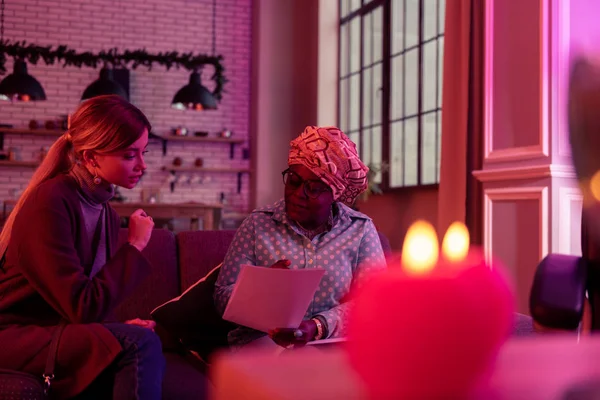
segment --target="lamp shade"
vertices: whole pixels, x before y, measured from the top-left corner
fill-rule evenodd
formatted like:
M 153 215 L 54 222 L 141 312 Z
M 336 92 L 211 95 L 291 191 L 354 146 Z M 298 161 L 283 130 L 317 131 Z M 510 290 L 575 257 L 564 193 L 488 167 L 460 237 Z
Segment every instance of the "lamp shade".
M 119 83 L 114 80 L 113 74 L 113 70 L 104 66 L 100 72 L 99 78 L 90 84 L 85 90 L 82 95 L 81 100 L 85 100 L 102 95 L 118 95 L 129 101 L 128 95 L 124 88 Z
M 32 76 L 28 74 L 26 61 L 20 60 L 15 60 L 13 69 L 13 73 L 4 78 L 0 83 L 0 100 L 36 101 L 41 100 L 46 100 L 46 96 L 44 90 L 39 82 Z
M 212 93 L 205 87 L 201 83 L 200 74 L 197 72 L 193 72 L 190 76 L 189 83 L 180 89 L 175 95 L 172 101 L 172 108 L 183 110 L 185 109 L 202 110 L 217 109 L 217 102 Z

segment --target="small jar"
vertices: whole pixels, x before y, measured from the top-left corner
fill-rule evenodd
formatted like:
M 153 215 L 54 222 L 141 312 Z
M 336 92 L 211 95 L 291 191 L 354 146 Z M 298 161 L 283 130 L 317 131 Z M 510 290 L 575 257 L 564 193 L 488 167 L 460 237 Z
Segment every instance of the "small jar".
M 232 131 L 227 129 L 223 129 L 219 134 L 220 137 L 225 138 L 229 138 L 233 135 Z
M 18 158 L 17 149 L 13 147 L 12 147 L 8 149 L 7 156 L 9 161 L 16 161 Z
M 187 136 L 188 132 L 187 128 L 180 126 L 178 128 L 174 128 L 172 131 L 173 135 L 178 136 Z

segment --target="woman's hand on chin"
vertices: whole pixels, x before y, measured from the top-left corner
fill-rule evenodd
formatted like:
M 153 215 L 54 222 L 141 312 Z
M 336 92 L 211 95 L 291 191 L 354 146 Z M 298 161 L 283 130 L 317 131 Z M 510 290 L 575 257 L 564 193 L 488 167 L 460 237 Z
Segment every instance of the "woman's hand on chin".
M 124 323 L 127 324 L 134 325 L 149 329 L 153 331 L 155 331 L 154 330 L 156 326 L 156 322 L 152 320 L 144 320 L 137 318 L 135 319 L 129 320 Z
M 304 320 L 298 328 L 278 328 L 269 332 L 269 335 L 274 342 L 280 346 L 284 347 L 295 346 L 303 347 L 308 342 L 314 340 L 317 332 L 317 328 L 316 323 L 312 320 Z

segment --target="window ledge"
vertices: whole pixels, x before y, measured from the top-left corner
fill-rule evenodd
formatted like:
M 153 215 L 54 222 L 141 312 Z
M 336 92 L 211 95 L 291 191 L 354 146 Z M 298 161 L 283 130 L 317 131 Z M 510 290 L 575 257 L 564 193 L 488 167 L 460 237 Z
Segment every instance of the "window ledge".
M 382 189 L 383 193 L 382 194 L 408 193 L 425 190 L 436 190 L 439 188 L 439 184 L 435 184 L 417 185 L 411 186 L 407 186 L 390 188 Z M 377 194 L 372 194 L 375 196 Z

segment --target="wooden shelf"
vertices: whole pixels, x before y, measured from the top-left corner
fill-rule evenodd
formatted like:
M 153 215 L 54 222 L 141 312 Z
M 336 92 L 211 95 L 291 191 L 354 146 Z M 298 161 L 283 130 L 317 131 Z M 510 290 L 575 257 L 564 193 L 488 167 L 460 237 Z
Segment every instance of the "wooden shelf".
M 156 135 L 155 138 L 160 139 L 171 141 L 182 141 L 205 142 L 228 143 L 238 144 L 243 143 L 246 139 L 236 138 L 210 137 L 192 136 L 174 136 L 176 135 L 168 136 L 162 136 Z
M 38 136 L 60 136 L 64 134 L 64 131 L 59 129 L 50 130 L 44 129 L 38 129 L 16 128 L 4 128 L 0 127 L 0 133 L 15 134 L 29 135 Z
M 35 136 L 50 136 L 57 137 L 63 135 L 64 131 L 58 129 L 54 130 L 40 129 L 15 128 L 14 128 L 0 127 L 0 150 L 4 150 L 4 138 L 5 134 L 15 134 Z
M 30 161 L 18 161 L 0 160 L 0 167 L 21 167 L 36 168 L 39 164 L 38 162 Z
M 208 173 L 237 173 L 237 192 L 240 193 L 241 192 L 242 178 L 242 173 L 249 173 L 252 171 L 248 168 L 218 168 L 196 167 L 192 167 L 170 166 L 166 165 L 162 167 L 163 171 L 168 171 L 172 174 L 179 172 L 185 172 Z M 171 182 L 170 187 L 172 193 L 174 190 L 175 182 Z
M 163 136 L 150 133 L 149 138 L 154 139 L 160 140 L 162 144 L 163 155 L 167 155 L 167 142 L 176 142 L 217 143 L 224 143 L 230 145 L 230 158 L 232 159 L 234 156 L 234 148 L 236 144 L 240 144 L 246 141 L 242 138 L 234 138 L 212 137 L 208 136 L 204 137 L 198 136 L 175 136 L 177 135 Z
M 201 173 L 205 172 L 210 173 L 249 173 L 251 169 L 245 168 L 218 168 L 196 167 L 172 166 L 163 166 L 163 171 L 178 172 L 196 172 Z

